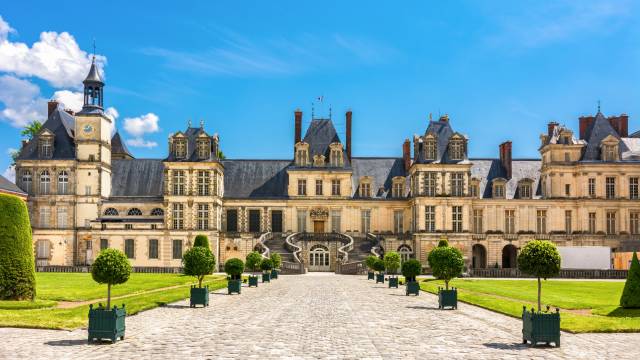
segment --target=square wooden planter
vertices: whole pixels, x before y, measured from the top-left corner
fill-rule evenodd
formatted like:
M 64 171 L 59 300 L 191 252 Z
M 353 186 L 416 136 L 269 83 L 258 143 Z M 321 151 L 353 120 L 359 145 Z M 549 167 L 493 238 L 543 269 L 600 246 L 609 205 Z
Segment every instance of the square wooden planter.
M 407 296 L 413 294 L 417 296 L 419 296 L 420 288 L 419 283 L 416 281 L 411 281 L 406 283 L 406 294 Z
M 388 287 L 391 288 L 398 288 L 399 281 L 398 277 L 389 277 L 388 280 Z
M 94 309 L 92 304 L 90 306 L 89 313 L 88 336 L 88 341 L 91 342 L 95 340 L 99 341 L 103 339 L 108 339 L 115 343 L 117 339 L 124 339 L 125 331 L 125 324 L 126 312 L 124 303 L 120 309 L 115 306 L 110 310 L 105 308 L 104 309 L 100 303 L 100 307 Z
M 546 313 L 542 312 L 535 312 L 533 308 L 529 312 L 523 305 L 522 321 L 523 319 L 523 344 L 530 342 L 532 346 L 534 346 L 541 342 L 547 344 L 554 343 L 556 347 L 560 347 L 560 318 L 559 309 L 556 309 L 556 313 L 550 312 Z
M 449 290 L 444 290 L 446 289 L 439 288 L 438 296 L 439 298 L 439 309 L 445 309 L 445 307 L 449 307 L 452 309 L 457 309 L 457 289 L 453 288 Z
M 206 307 L 209 306 L 209 291 L 208 286 L 202 287 L 204 288 L 199 288 L 193 285 L 190 290 L 190 307 L 194 307 L 197 305 L 202 305 Z
M 383 273 L 380 273 L 376 274 L 376 284 L 379 283 L 383 283 L 385 282 L 384 275 Z
M 263 283 L 268 282 L 270 282 L 270 274 L 269 272 L 266 272 L 262 273 L 262 281 Z
M 278 279 L 278 270 L 274 269 L 272 270 L 271 271 L 271 279 Z
M 248 278 L 248 286 L 251 287 L 253 286 L 258 287 L 258 276 L 250 275 Z
M 370 280 L 374 280 L 375 276 L 375 273 L 373 272 L 368 272 L 367 275 L 367 279 Z
M 238 279 L 236 280 L 228 280 L 228 294 L 230 295 L 233 293 L 241 294 L 241 286 L 242 280 Z

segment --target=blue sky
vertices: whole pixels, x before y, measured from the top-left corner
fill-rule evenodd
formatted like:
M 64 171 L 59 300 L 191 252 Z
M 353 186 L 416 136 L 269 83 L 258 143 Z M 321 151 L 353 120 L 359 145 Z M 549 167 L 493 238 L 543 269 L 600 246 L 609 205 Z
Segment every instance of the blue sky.
M 594 113 L 600 99 L 604 115 L 630 114 L 630 131 L 639 130 L 640 96 L 640 6 L 630 1 L 563 1 L 545 2 L 481 1 L 413 2 L 329 1 L 317 2 L 201 1 L 190 4 L 127 1 L 50 3 L 29 1 L 2 4 L 0 15 L 0 173 L 10 165 L 9 150 L 20 146 L 19 126 L 46 113 L 46 99 L 57 98 L 70 107 L 77 107 L 77 92 L 90 62 L 92 39 L 96 38 L 98 59 L 106 74 L 105 104 L 136 157 L 165 157 L 168 134 L 186 128 L 188 118 L 196 124 L 203 118 L 207 131 L 220 133 L 222 149 L 229 158 L 292 158 L 293 112 L 297 107 L 304 111 L 304 125 L 310 121 L 312 101 L 324 95 L 324 105 L 316 105 L 316 115 L 326 115 L 330 104 L 338 130 L 344 135 L 344 111 L 353 109 L 353 156 L 400 156 L 402 140 L 426 129 L 429 115 L 448 114 L 455 129 L 469 135 L 471 157 L 496 157 L 499 142 L 513 140 L 514 157 L 537 157 L 538 137 L 550 119 L 577 128 L 577 116 Z

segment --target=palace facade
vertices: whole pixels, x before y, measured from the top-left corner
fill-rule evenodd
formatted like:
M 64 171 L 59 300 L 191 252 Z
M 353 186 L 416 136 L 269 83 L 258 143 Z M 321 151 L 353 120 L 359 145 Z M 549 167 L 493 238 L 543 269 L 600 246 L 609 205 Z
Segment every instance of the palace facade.
M 512 142 L 500 144 L 497 158 L 469 158 L 467 136 L 455 130 L 452 121 L 446 115 L 428 123 L 424 132 L 402 143 L 402 157 L 352 157 L 352 111 L 345 112 L 345 141 L 338 134 L 331 119 L 313 118 L 303 136 L 301 110 L 294 113 L 295 131 L 291 159 L 277 160 L 221 159 L 220 138 L 201 126 L 190 126 L 169 136 L 169 153 L 158 159 L 135 159 L 103 111 L 103 83 L 94 64 L 84 82 L 84 107 L 78 114 L 61 108 L 55 101 L 49 102 L 48 118 L 37 136 L 22 145 L 16 168 L 16 184 L 26 193 L 33 229 L 34 247 L 38 265 L 88 265 L 102 248 L 121 248 L 136 267 L 180 267 L 182 253 L 192 245 L 195 235 L 206 234 L 220 264 L 232 256 L 241 258 L 254 249 L 281 252 L 286 262 L 300 262 L 309 270 L 334 270 L 337 262 L 359 261 L 371 252 L 399 251 L 404 258 L 418 258 L 426 267 L 426 255 L 442 237 L 463 251 L 468 267 L 514 267 L 518 250 L 531 239 L 549 239 L 563 246 L 607 246 L 618 252 L 638 245 L 640 237 L 640 131 L 629 135 L 627 115 L 605 117 L 601 112 L 579 118 L 579 134 L 552 121 L 540 137 L 540 159 L 512 159 Z

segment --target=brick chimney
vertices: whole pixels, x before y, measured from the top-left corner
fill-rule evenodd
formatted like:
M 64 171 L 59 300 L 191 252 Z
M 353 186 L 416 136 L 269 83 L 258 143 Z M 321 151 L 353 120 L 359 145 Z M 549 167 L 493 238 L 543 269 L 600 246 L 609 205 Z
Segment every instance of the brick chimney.
M 579 138 L 582 140 L 586 140 L 588 130 L 595 120 L 595 116 L 583 116 L 579 117 Z
M 506 141 L 499 145 L 499 151 L 500 161 L 506 173 L 507 179 L 511 179 L 512 175 L 512 141 Z
M 346 119 L 346 155 L 350 162 L 351 161 L 352 153 L 352 111 L 348 110 L 345 115 Z
M 59 104 L 58 101 L 54 100 L 50 100 L 48 103 L 48 117 L 57 109 Z
M 301 141 L 301 137 L 302 119 L 302 111 L 298 109 L 297 109 L 294 114 L 295 114 L 295 140 L 294 144 L 296 144 Z
M 550 138 L 553 134 L 554 128 L 558 126 L 559 124 L 556 122 L 549 122 L 548 125 L 548 135 Z
M 69 109 L 64 109 L 65 112 L 73 116 L 75 115 L 75 112 L 73 110 Z
M 620 137 L 628 137 L 628 115 L 626 114 L 622 114 L 619 116 L 612 116 L 608 118 L 608 120 L 611 125 L 616 131 Z
M 411 154 L 410 147 L 411 143 L 409 139 L 405 139 L 404 143 L 403 144 L 403 159 L 405 171 L 408 171 L 411 165 Z

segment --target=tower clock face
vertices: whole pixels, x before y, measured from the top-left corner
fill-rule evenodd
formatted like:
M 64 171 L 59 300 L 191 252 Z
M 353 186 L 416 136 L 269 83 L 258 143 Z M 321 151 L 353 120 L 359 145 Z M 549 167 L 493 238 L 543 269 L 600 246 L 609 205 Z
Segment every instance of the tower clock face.
M 88 124 L 87 124 L 85 125 L 84 125 L 83 129 L 84 133 L 88 134 L 92 133 L 94 129 L 92 125 Z

